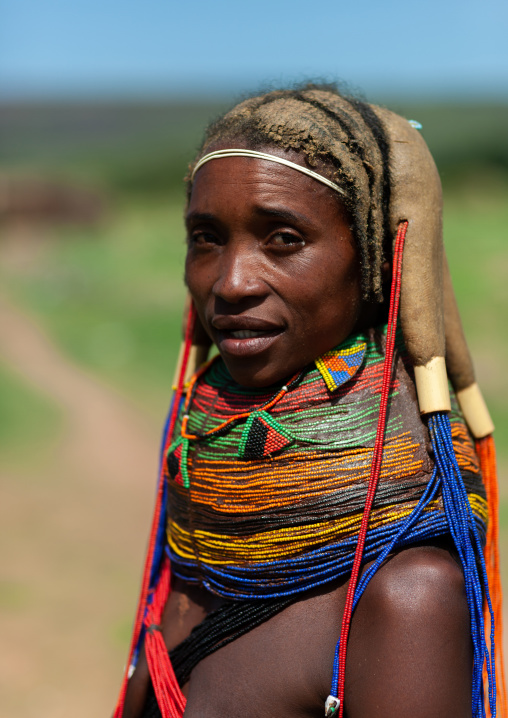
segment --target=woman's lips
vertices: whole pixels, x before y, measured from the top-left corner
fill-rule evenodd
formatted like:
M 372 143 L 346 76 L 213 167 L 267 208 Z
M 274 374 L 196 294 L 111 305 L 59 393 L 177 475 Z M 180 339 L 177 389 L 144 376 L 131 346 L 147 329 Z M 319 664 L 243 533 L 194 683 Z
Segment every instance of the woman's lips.
M 245 330 L 235 330 L 230 332 L 231 338 L 239 339 L 256 338 L 264 335 L 267 333 L 264 331 L 256 331 L 244 329 Z
M 220 352 L 231 356 L 242 357 L 246 357 L 254 355 L 264 351 L 274 343 L 283 330 L 281 328 L 271 329 L 267 328 L 261 329 L 249 329 L 245 328 L 228 330 L 224 329 L 216 330 L 216 341 Z

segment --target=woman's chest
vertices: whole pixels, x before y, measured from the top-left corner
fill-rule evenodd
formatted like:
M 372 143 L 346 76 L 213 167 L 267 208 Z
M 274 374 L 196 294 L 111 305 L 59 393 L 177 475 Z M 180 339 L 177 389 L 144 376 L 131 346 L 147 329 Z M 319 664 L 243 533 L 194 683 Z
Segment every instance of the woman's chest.
M 345 597 L 345 586 L 335 584 L 333 588 L 313 592 L 294 602 L 279 613 L 203 659 L 196 665 L 184 690 L 187 697 L 186 718 L 205 715 L 209 718 L 215 718 L 240 714 L 271 718 L 279 718 L 299 716 L 309 718 L 323 715 L 325 700 L 330 691 L 334 652 L 340 629 L 340 623 Z

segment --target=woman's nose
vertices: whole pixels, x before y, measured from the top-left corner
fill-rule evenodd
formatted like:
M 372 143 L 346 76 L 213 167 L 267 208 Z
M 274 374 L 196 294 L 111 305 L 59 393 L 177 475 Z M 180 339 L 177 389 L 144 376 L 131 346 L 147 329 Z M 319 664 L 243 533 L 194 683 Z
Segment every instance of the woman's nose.
M 219 264 L 219 275 L 214 283 L 213 292 L 215 296 L 231 304 L 236 304 L 247 298 L 261 297 L 268 293 L 268 287 L 264 280 L 262 263 L 251 248 L 230 247 L 226 247 Z

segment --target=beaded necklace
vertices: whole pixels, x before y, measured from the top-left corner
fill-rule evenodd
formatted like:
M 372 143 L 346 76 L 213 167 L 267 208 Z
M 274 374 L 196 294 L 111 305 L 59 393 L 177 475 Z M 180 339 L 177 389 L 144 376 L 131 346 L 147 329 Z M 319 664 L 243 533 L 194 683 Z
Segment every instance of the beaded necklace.
M 246 424 L 249 430 L 258 416 L 268 417 L 268 423 L 271 423 L 268 411 L 274 407 L 285 395 L 297 386 L 304 374 L 305 370 L 298 372 L 267 401 L 260 407 L 240 412 L 222 422 L 217 426 L 203 432 L 196 431 L 188 432 L 188 423 L 191 416 L 191 408 L 201 379 L 217 358 L 214 358 L 200 369 L 190 381 L 184 406 L 179 438 L 172 444 L 168 451 L 168 468 L 177 464 L 181 484 L 188 490 L 190 486 L 188 463 L 189 451 L 191 442 L 202 441 L 223 436 L 230 431 L 243 420 L 247 420 Z M 244 453 L 258 450 L 262 437 L 254 431 L 250 435 L 250 439 L 247 446 L 247 436 L 244 442 Z M 273 446 L 274 450 L 280 445 L 277 434 Z
M 350 567 L 365 502 L 376 431 L 384 355 L 384 328 L 353 336 L 287 383 L 293 388 L 274 404 L 274 398 L 235 385 L 221 360 L 210 363 L 195 382 L 179 415 L 189 417 L 184 436 L 177 421 L 177 439 L 168 450 L 165 475 L 168 488 L 167 547 L 173 573 L 188 581 L 199 582 L 228 599 L 274 598 L 291 595 L 336 578 Z M 413 383 L 404 366 L 404 347 L 400 336 L 396 341 L 398 361 L 393 382 L 380 482 L 371 516 L 367 555 L 376 558 L 381 544 L 388 540 L 417 505 L 433 473 L 433 462 L 426 449 L 429 439 L 415 403 L 408 399 Z M 486 508 L 475 452 L 453 399 L 452 428 L 454 447 L 480 530 L 485 532 Z M 440 496 L 433 496 L 408 542 L 434 537 L 449 531 Z M 341 378 L 331 389 L 326 379 L 347 360 L 357 368 L 356 374 Z M 204 436 L 199 445 L 186 437 Z M 271 414 L 262 413 L 270 404 Z M 205 433 L 203 426 L 214 427 Z
M 191 380 L 188 390 L 187 396 L 184 407 L 184 415 L 182 420 L 181 433 L 181 438 L 189 440 L 198 440 L 207 438 L 224 432 L 235 424 L 244 419 L 248 419 L 254 410 L 245 411 L 227 419 L 217 426 L 205 432 L 188 433 L 187 429 L 192 403 L 195 395 L 199 380 L 218 357 L 215 357 L 198 371 Z M 276 394 L 256 411 L 267 411 L 275 406 L 286 393 L 296 386 L 304 374 L 304 370 L 295 374 Z

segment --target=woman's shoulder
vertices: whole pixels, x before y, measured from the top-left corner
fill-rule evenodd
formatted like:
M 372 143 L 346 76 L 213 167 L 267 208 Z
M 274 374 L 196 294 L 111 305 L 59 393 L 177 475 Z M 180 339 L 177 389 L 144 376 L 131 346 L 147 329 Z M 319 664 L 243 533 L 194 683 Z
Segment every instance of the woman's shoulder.
M 470 621 L 462 571 L 451 551 L 446 546 L 413 546 L 395 553 L 375 575 L 360 601 L 353 621 L 348 652 L 345 699 L 350 717 L 387 716 L 394 718 L 405 716 L 469 716 L 471 711 L 471 686 L 470 682 L 472 653 L 469 625 Z
M 407 613 L 418 611 L 435 609 L 439 611 L 445 609 L 449 600 L 455 601 L 465 599 L 463 572 L 451 549 L 443 541 L 441 545 L 419 545 L 408 547 L 394 553 L 374 576 L 364 598 L 377 604 L 377 610 L 396 615 L 400 611 Z

